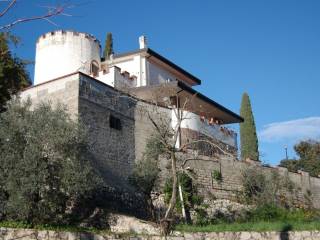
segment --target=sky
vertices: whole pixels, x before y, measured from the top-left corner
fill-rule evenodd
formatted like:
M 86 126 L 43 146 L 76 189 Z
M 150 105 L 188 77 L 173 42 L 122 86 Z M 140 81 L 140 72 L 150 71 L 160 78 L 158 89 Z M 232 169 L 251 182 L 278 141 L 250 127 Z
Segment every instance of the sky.
M 112 32 L 114 40 L 114 51 L 120 53 L 138 49 L 138 36 L 147 35 L 148 46 L 202 80 L 202 85 L 195 88 L 199 91 L 233 111 L 239 113 L 242 94 L 246 91 L 250 97 L 259 138 L 259 148 L 263 162 L 276 166 L 285 156 L 285 146 L 287 146 L 289 157 L 295 157 L 293 146 L 299 141 L 312 138 L 320 140 L 320 13 L 320 1 L 275 0 L 169 0 L 153 1 L 141 0 L 137 1 L 127 0 L 76 0 L 70 1 L 44 0 L 40 1 L 30 0 L 19 0 L 16 6 L 0 20 L 0 26 L 21 17 L 38 15 L 46 12 L 46 6 L 54 6 L 66 3 L 65 15 L 52 19 L 54 24 L 44 20 L 17 25 L 11 31 L 21 38 L 21 44 L 12 51 L 23 59 L 34 60 L 36 39 L 43 33 L 58 29 L 65 29 L 91 33 L 99 39 L 103 46 L 107 32 Z M 32 77 L 34 72 L 32 64 L 28 68 Z M 2 10 L 6 1 L 0 1 L 0 6 Z M 238 131 L 238 125 L 229 126 Z

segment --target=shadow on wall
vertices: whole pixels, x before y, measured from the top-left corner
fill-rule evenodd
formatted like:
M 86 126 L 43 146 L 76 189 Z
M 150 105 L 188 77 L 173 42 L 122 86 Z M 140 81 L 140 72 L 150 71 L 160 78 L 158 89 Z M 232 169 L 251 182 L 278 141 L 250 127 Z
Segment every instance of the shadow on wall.
M 286 224 L 281 231 L 280 236 L 280 240 L 287 240 L 291 239 L 289 237 L 289 231 L 293 230 L 292 229 L 292 225 L 288 224 Z
M 152 216 L 151 211 L 151 207 L 144 194 L 138 192 L 127 184 L 124 180 L 99 164 L 100 163 L 90 151 L 88 151 L 85 156 L 90 160 L 97 175 L 102 178 L 103 184 L 101 185 L 91 193 L 88 194 L 91 196 L 85 196 L 80 206 L 75 206 L 77 210 L 75 217 L 80 220 L 86 220 L 90 219 L 96 223 L 88 225 L 100 225 L 99 222 L 103 221 L 107 213 L 120 213 L 133 216 L 141 219 L 150 220 Z

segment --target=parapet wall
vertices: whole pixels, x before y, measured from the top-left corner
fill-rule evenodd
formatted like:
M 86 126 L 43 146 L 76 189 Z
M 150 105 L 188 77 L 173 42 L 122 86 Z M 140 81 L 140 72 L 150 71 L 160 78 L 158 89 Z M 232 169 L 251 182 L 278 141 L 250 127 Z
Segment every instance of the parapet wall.
M 303 231 L 297 232 L 291 231 L 275 232 L 277 231 L 269 232 L 210 232 L 212 233 L 205 232 L 185 233 L 175 232 L 169 236 L 152 235 L 132 233 L 123 234 L 109 233 L 100 233 L 100 234 L 84 232 L 66 232 L 45 230 L 25 229 L 0 228 L 0 239 L 7 240 L 19 239 L 22 240 L 45 240 L 49 239 L 54 240 L 90 240 L 94 239 L 105 240 L 134 240 L 184 240 L 197 239 L 208 240 L 212 239 L 227 240 L 233 239 L 234 240 L 267 240 L 271 239 L 304 240 L 315 240 L 320 239 L 320 231 Z
M 74 119 L 77 118 L 78 113 L 79 81 L 79 73 L 74 73 L 47 82 L 45 83 L 32 86 L 22 91 L 19 95 L 22 101 L 31 100 L 33 107 L 43 102 L 49 102 L 53 104 L 62 104 L 66 106 L 68 111 Z
M 298 173 L 289 172 L 286 168 L 280 167 L 268 167 L 259 165 L 255 163 L 245 162 L 237 160 L 235 158 L 219 156 L 221 157 L 210 158 L 203 156 L 199 156 L 197 160 L 187 162 L 186 166 L 193 170 L 196 176 L 198 185 L 198 189 L 201 194 L 208 197 L 213 197 L 234 200 L 238 197 L 243 187 L 241 181 L 242 172 L 247 168 L 254 167 L 256 171 L 263 173 L 267 176 L 273 173 L 277 173 L 281 176 L 288 178 L 293 183 L 295 190 L 292 196 L 294 202 L 300 204 L 308 204 L 308 201 L 312 203 L 313 207 L 320 208 L 320 178 L 312 177 L 306 172 L 301 171 Z M 222 177 L 222 181 L 215 180 L 212 173 L 216 170 L 221 172 Z M 165 159 L 160 158 L 160 165 L 165 167 Z M 167 169 L 162 169 L 166 174 L 162 174 L 163 177 L 168 176 Z

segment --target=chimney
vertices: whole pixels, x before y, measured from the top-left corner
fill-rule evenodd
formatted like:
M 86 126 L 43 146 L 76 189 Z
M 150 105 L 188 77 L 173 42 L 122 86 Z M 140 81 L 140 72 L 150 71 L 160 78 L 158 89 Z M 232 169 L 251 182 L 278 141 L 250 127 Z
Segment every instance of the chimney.
M 148 48 L 147 47 L 147 38 L 144 36 L 140 36 L 139 39 L 139 43 L 140 49 Z

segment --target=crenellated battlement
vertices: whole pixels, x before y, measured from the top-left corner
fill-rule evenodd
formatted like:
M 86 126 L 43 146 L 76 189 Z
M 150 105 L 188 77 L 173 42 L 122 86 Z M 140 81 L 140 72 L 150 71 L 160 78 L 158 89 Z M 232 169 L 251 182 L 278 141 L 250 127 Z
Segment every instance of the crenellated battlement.
M 70 36 L 77 36 L 90 39 L 92 40 L 100 43 L 99 40 L 92 35 L 87 33 L 74 31 L 72 30 L 57 30 L 49 32 L 41 35 L 37 40 L 38 43 L 41 39 L 44 39 L 49 38 L 53 36 L 57 36 L 61 35 L 61 36 L 65 35 Z
M 101 49 L 101 45 L 100 42 L 97 38 L 90 34 L 82 32 L 79 32 L 71 30 L 56 30 L 44 34 L 39 37 L 36 42 L 37 44 L 41 42 L 41 41 L 45 39 L 47 40 L 52 38 L 56 38 L 58 36 L 65 36 L 74 37 L 76 36 L 81 38 L 85 38 L 90 40 L 99 44 L 99 45 Z

